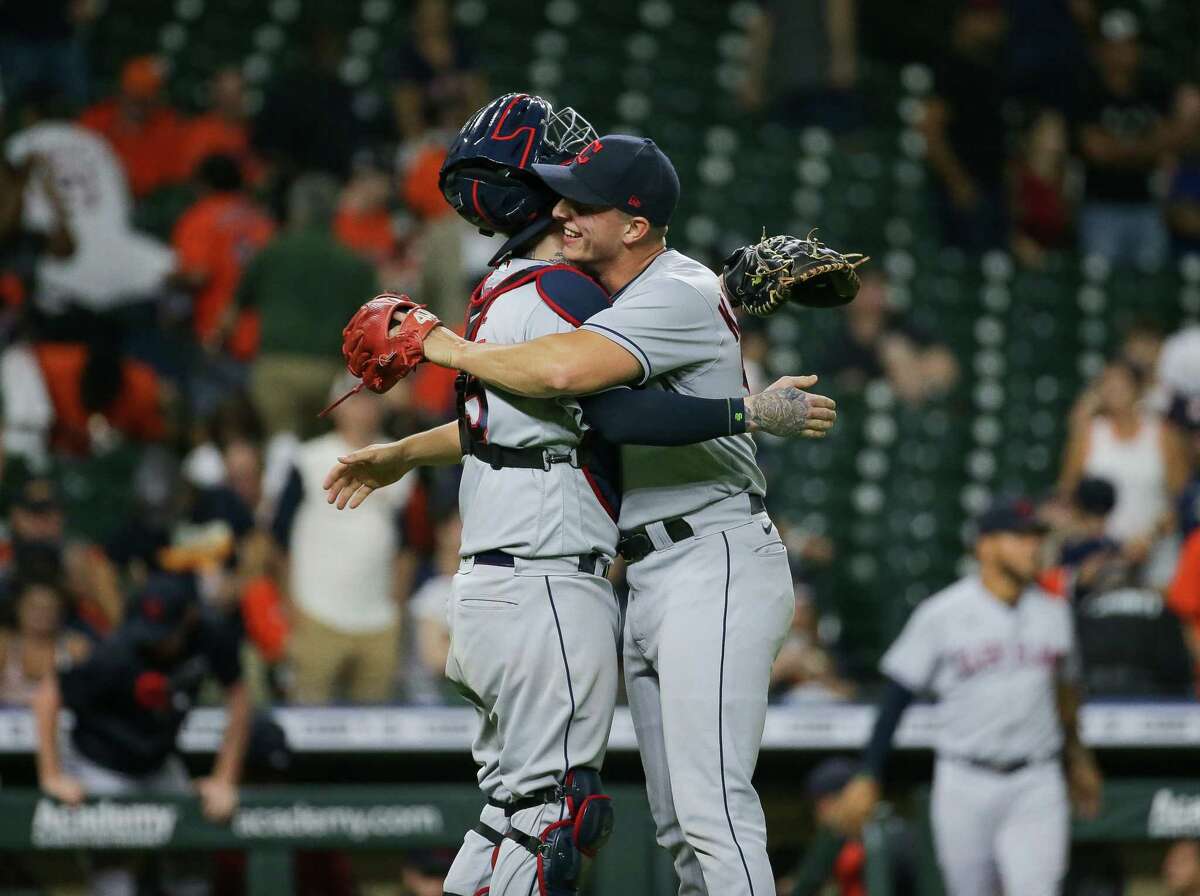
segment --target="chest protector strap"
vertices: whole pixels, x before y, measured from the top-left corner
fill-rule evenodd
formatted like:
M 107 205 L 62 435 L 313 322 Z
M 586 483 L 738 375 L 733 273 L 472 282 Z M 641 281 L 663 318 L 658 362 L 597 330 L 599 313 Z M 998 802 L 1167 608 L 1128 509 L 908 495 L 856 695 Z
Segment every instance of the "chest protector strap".
M 586 435 L 578 448 L 566 453 L 556 453 L 544 447 L 513 448 L 490 443 L 487 438 L 486 425 L 483 421 L 472 423 L 467 406 L 471 399 L 478 401 L 482 410 L 486 401 L 484 386 L 476 377 L 460 371 L 455 380 L 456 407 L 460 448 L 464 456 L 472 456 L 490 465 L 493 469 L 512 468 L 550 470 L 553 464 L 568 463 L 577 468 L 587 464 L 591 456 Z M 478 284 L 472 294 L 466 314 L 465 333 L 467 340 L 474 341 L 493 303 L 505 293 L 537 281 L 550 271 L 563 269 L 563 265 L 544 264 L 532 269 L 522 269 L 507 277 L 490 289 L 486 287 L 487 277 Z

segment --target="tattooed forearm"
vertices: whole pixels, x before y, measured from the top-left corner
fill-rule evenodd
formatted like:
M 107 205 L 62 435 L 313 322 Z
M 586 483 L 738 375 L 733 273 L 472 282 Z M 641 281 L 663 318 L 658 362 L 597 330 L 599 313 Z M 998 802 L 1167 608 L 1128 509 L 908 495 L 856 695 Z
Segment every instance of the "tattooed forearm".
M 748 421 L 754 428 L 770 434 L 787 437 L 801 435 L 808 427 L 811 408 L 809 394 L 792 386 L 788 386 L 748 396 L 744 401 Z

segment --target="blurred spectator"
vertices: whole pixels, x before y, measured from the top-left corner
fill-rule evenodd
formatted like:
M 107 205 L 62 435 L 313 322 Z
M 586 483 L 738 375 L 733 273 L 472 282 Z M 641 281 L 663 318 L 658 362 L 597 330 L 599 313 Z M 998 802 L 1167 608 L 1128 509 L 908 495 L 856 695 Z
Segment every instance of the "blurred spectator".
M 1000 3 L 983 1 L 962 5 L 954 21 L 949 53 L 937 67 L 933 95 L 926 101 L 920 126 L 926 141 L 926 157 L 936 176 L 944 242 L 975 252 L 1001 246 L 1007 242 L 1005 170 L 1008 157 L 1008 129 L 1004 116 L 1006 99 L 1001 56 L 1006 28 L 1006 17 Z
M 77 250 L 68 257 L 43 256 L 37 270 L 36 304 L 45 313 L 60 313 L 71 303 L 98 313 L 154 295 L 175 264 L 171 251 L 161 243 L 130 229 L 131 198 L 121 167 L 109 146 L 91 131 L 61 119 L 59 98 L 49 90 L 40 88 L 27 94 L 22 110 L 22 128 L 8 142 L 8 158 L 19 165 L 36 156 L 48 170 L 48 176 L 31 179 L 25 195 L 24 224 L 33 231 L 52 235 L 62 227 L 62 206 L 66 207 Z
M 1024 136 L 1022 150 L 1015 173 L 1014 228 L 1012 247 L 1014 253 L 1025 266 L 1040 267 L 1047 252 L 1067 248 L 1070 234 L 1071 212 L 1065 191 L 1068 142 L 1066 122 L 1059 112 L 1047 109 L 1038 114 Z
M 1154 321 L 1147 319 L 1136 319 L 1124 328 L 1119 354 L 1120 358 L 1132 367 L 1143 381 L 1142 399 L 1154 403 L 1153 393 L 1159 388 L 1156 375 L 1160 356 L 1164 343 L 1162 330 Z
M 1066 525 L 1056 532 L 1061 541 L 1058 551 L 1057 565 L 1044 573 L 1038 581 L 1050 592 L 1065 597 L 1086 593 L 1093 584 L 1099 570 L 1120 556 L 1121 544 L 1107 534 L 1108 519 L 1116 503 L 1116 490 L 1108 479 L 1086 476 L 1080 480 L 1071 497 Z
M 744 108 L 753 111 L 769 105 L 775 118 L 794 126 L 820 125 L 836 132 L 849 130 L 861 122 L 861 109 L 854 91 L 858 76 L 857 26 L 858 0 L 765 0 L 748 25 L 747 68 L 739 98 Z
M 183 462 L 184 476 L 192 483 L 199 486 L 227 485 L 231 480 L 225 461 L 226 448 L 234 443 L 245 442 L 254 446 L 257 452 L 263 441 L 264 435 L 262 422 L 255 406 L 246 394 L 236 394 L 223 401 L 204 423 L 204 431 Z M 262 501 L 262 481 L 258 483 L 260 495 L 258 500 L 245 502 L 258 514 Z
M 193 366 L 192 399 L 194 412 L 202 419 L 207 418 L 225 397 L 245 388 L 248 378 L 247 363 L 257 351 L 260 337 L 258 310 L 236 305 L 234 299 L 244 268 L 275 233 L 274 222 L 244 191 L 240 169 L 232 155 L 212 155 L 202 161 L 196 173 L 201 197 L 177 220 L 172 239 L 179 262 L 178 280 L 193 293 L 192 327 L 202 355 Z
M 846 838 L 835 831 L 834 818 L 839 794 L 858 771 L 857 763 L 841 758 L 831 758 L 819 763 L 809 774 L 805 783 L 805 794 L 812 803 L 817 830 L 795 871 L 777 883 L 778 896 L 815 896 L 828 892 L 827 886 L 832 883 L 837 896 L 864 896 L 867 892 L 866 869 L 866 850 L 862 840 Z M 876 831 L 885 849 L 890 876 L 889 891 L 896 896 L 913 896 L 917 893 L 916 844 L 904 821 L 885 808 L 877 812 Z
M 1009 39 L 1006 46 L 1008 77 L 1011 92 L 1019 100 L 1035 108 L 1046 106 L 1069 115 L 1078 104 L 1082 85 L 1080 76 L 1087 66 L 1087 37 L 1094 27 L 1095 7 L 1093 0 L 1003 0 L 1009 21 Z
M 778 702 L 787 704 L 844 700 L 853 696 L 854 686 L 839 677 L 829 654 L 821 645 L 818 638 L 815 610 L 805 587 L 797 585 L 794 616 L 791 629 L 773 663 L 771 677 L 771 691 L 778 695 Z
M 214 74 L 208 85 L 209 110 L 187 122 L 183 141 L 181 166 L 185 176 L 195 176 L 199 165 L 211 155 L 225 155 L 234 159 L 246 184 L 257 184 L 263 175 L 262 164 L 254 155 L 250 147 L 249 126 L 245 83 L 239 68 L 228 66 L 220 69 Z
M 1089 695 L 1103 697 L 1188 697 L 1194 692 L 1193 663 L 1179 619 L 1166 603 L 1160 590 L 1131 585 L 1126 565 L 1118 558 L 1096 571 L 1086 593 L 1076 594 L 1073 606 L 1086 690 Z
M 1156 82 L 1143 70 L 1137 18 L 1128 10 L 1112 10 L 1103 16 L 1100 26 L 1102 40 L 1096 52 L 1097 70 L 1078 123 L 1078 139 L 1085 166 L 1085 192 L 1080 217 L 1080 248 L 1083 253 L 1105 256 L 1113 263 L 1155 269 L 1163 262 L 1166 249 L 1166 233 L 1160 210 L 1152 193 L 1151 177 L 1159 170 L 1171 145 L 1170 89 Z
M 363 166 L 357 168 L 342 192 L 334 225 L 334 232 L 343 244 L 361 255 L 379 269 L 393 260 L 398 250 L 397 239 L 389 206 L 394 190 L 391 178 L 384 172 L 373 166 Z
M 442 896 L 445 878 L 454 859 L 454 850 L 445 848 L 409 850 L 405 856 L 405 863 L 401 875 L 401 887 L 399 896 Z
M 1171 844 L 1165 854 L 1162 867 L 1162 883 L 1166 896 L 1200 896 L 1200 841 L 1192 840 L 1179 840 Z
M 74 105 L 80 106 L 87 102 L 90 79 L 86 56 L 79 33 L 99 12 L 101 5 L 97 0 L 43 0 L 43 2 L 12 2 L 4 4 L 4 26 L 0 38 L 0 70 L 4 75 L 4 91 L 7 96 L 18 102 L 26 90 L 38 84 L 50 84 Z
M 872 380 L 885 377 L 899 399 L 914 405 L 941 396 L 953 388 L 958 376 L 958 364 L 947 347 L 904 319 L 901 313 L 889 307 L 887 280 L 877 271 L 864 274 L 858 298 L 844 309 L 840 331 L 832 338 L 824 359 L 816 368 L 827 377 L 836 377 L 840 388 L 858 390 Z
M 31 476 L 17 486 L 10 503 L 7 522 L 7 542 L 0 551 L 0 597 L 10 597 L 10 587 L 18 580 L 58 581 L 63 573 L 63 554 L 65 547 L 65 518 L 55 482 L 47 477 Z
M 89 344 L 39 342 L 34 348 L 42 378 L 52 406 L 50 445 L 58 453 L 81 456 L 110 447 L 118 436 L 141 442 L 157 442 L 167 436 L 165 408 L 168 399 L 166 387 L 147 364 L 123 356 L 116 341 L 105 334 L 100 334 Z
M 111 539 L 106 552 L 126 577 L 140 583 L 151 575 L 164 572 L 190 578 L 207 604 L 231 614 L 237 609 L 246 582 L 263 574 L 270 557 L 265 534 L 255 529 L 252 512 L 229 486 L 197 487 L 185 481 L 176 457 L 166 451 L 147 453 L 133 483 L 140 502 L 125 526 Z
M 23 582 L 51 583 L 62 588 L 66 603 L 63 609 L 64 624 L 91 637 L 104 635 L 120 620 L 123 598 L 112 566 L 99 548 L 90 542 L 67 537 L 66 517 L 54 479 L 32 475 L 19 483 L 10 498 L 6 539 L 0 542 L 0 604 L 12 598 L 14 583 Z
M 81 634 L 64 629 L 65 603 L 61 592 L 53 583 L 23 582 L 13 589 L 12 610 L 16 620 L 11 630 L 0 628 L 0 705 L 29 705 L 40 681 L 57 666 L 64 663 L 73 664 L 83 661 L 90 651 L 90 641 Z
M 351 157 L 359 145 L 361 128 L 354 112 L 354 95 L 338 74 L 344 50 L 344 36 L 326 24 L 314 24 L 309 32 L 307 52 L 267 89 L 263 104 L 253 123 L 252 145 L 274 169 L 275 181 L 285 188 L 302 172 L 315 170 L 344 178 L 349 174 Z
M 287 555 L 287 593 L 293 605 L 290 652 L 293 674 L 293 698 L 303 703 L 322 704 L 343 698 L 356 702 L 382 702 L 392 697 L 399 658 L 401 608 L 412 581 L 399 557 L 402 541 L 403 509 L 412 488 L 412 473 L 394 487 L 382 490 L 353 513 L 342 513 L 327 502 L 323 485 L 326 474 L 339 457 L 385 438 L 381 431 L 381 403 L 375 395 L 357 393 L 333 410 L 334 431 L 300 445 L 290 477 L 279 502 L 274 528 L 276 542 Z M 345 393 L 349 376 L 344 373 L 332 383 L 331 398 Z
M 1142 384 L 1139 374 L 1125 360 L 1110 361 L 1098 381 L 1081 395 L 1072 414 L 1070 432 L 1059 485 L 1061 494 L 1073 493 L 1084 475 L 1108 479 L 1116 489 L 1116 504 L 1108 520 L 1107 534 L 1122 544 L 1125 557 L 1136 565 L 1147 561 L 1158 539 L 1174 530 L 1173 503 L 1187 480 L 1186 450 L 1177 432 L 1142 410 L 1138 402 Z
M 1200 87 L 1190 85 L 1180 89 L 1177 95 L 1176 114 L 1181 126 L 1180 156 L 1177 161 L 1167 194 L 1166 220 L 1171 233 L 1173 250 L 1180 255 L 1200 253 Z
M 403 144 L 418 141 L 432 130 L 454 134 L 471 113 L 487 102 L 487 85 L 477 66 L 474 53 L 464 35 L 454 29 L 451 22 L 452 10 L 448 0 L 416 0 L 410 21 L 409 42 L 396 50 L 386 62 L 392 84 L 392 105 L 397 132 Z
M 122 67 L 118 94 L 83 111 L 79 123 L 103 136 L 112 147 L 121 161 L 133 195 L 139 199 L 163 186 L 178 182 L 187 176 L 183 155 L 185 124 L 167 102 L 164 92 L 166 66 L 162 58 L 141 55 L 130 60 Z
M 43 794 L 72 806 L 89 797 L 120 797 L 197 793 L 205 817 L 212 822 L 227 822 L 235 808 L 251 718 L 251 705 L 242 678 L 237 637 L 230 628 L 204 615 L 193 592 L 175 578 L 157 577 L 133 599 L 128 617 L 118 633 L 98 646 L 86 660 L 59 669 L 44 678 L 32 700 L 37 730 L 37 772 Z M 177 751 L 177 736 L 205 681 L 212 676 L 225 690 L 226 723 L 211 773 L 193 783 Z M 127 855 L 93 865 L 91 885 L 94 893 L 134 894 L 137 883 Z M 167 892 L 207 892 L 197 869 L 178 867 Z M 64 706 L 74 713 L 74 726 L 60 747 L 59 714 Z
M 446 662 L 449 654 L 450 634 L 447 614 L 454 575 L 458 572 L 462 523 L 456 510 L 437 523 L 436 536 L 435 572 L 414 593 L 408 602 L 409 617 L 414 625 L 415 660 L 413 672 L 408 677 L 408 693 L 410 700 L 420 703 L 445 701 L 447 682 L 445 675 Z
M 323 406 L 330 383 L 343 367 L 339 349 L 342 328 L 361 304 L 377 293 L 377 279 L 369 264 L 338 243 L 330 230 L 338 196 L 337 182 L 325 175 L 311 174 L 298 178 L 289 191 L 288 228 L 256 256 L 245 270 L 236 297 L 236 315 L 249 308 L 258 312 L 261 323 L 261 353 L 252 370 L 251 391 L 269 434 L 298 431 L 303 418 L 309 419 Z
M 13 313 L 33 295 L 38 262 L 44 253 L 56 258 L 68 258 L 74 254 L 76 246 L 69 213 L 48 164 L 35 155 L 28 157 L 19 167 L 0 157 L 0 316 L 0 341 L 5 342 L 12 329 L 10 319 L 16 319 Z M 36 180 L 47 201 L 49 214 L 44 230 L 35 229 L 24 221 L 25 196 L 31 180 Z

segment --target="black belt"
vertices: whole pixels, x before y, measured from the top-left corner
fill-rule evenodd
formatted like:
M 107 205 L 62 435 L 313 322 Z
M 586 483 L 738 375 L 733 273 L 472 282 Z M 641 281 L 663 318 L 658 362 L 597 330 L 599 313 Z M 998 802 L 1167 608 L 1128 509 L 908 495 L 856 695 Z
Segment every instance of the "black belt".
M 995 773 L 1006 775 L 1015 773 L 1031 766 L 1051 761 L 1057 758 L 1057 753 L 1042 757 L 1028 757 L 1007 762 L 964 756 L 949 756 L 951 760 Z
M 635 563 L 646 557 L 656 549 L 647 529 L 649 523 L 623 534 L 617 545 L 618 552 L 628 564 Z M 661 521 L 667 536 L 672 544 L 693 537 L 695 531 L 683 516 Z M 750 515 L 756 515 L 765 511 L 765 504 L 761 496 L 749 493 Z
M 577 569 L 581 572 L 603 577 L 608 572 L 609 560 L 603 554 L 596 552 L 588 553 L 577 557 Z M 517 558 L 512 555 L 502 551 L 487 551 L 473 555 L 472 559 L 476 564 L 511 568 L 515 566 Z M 572 557 L 561 558 L 570 561 Z
M 557 802 L 565 797 L 565 789 L 560 785 L 552 785 L 533 793 L 531 796 L 506 802 L 499 801 L 489 797 L 487 801 L 489 805 L 503 810 L 506 816 L 510 817 L 517 812 L 530 808 Z
M 556 454 L 549 449 L 542 447 L 513 448 L 493 444 L 475 443 L 470 446 L 470 455 L 489 465 L 494 469 L 509 468 L 534 469 L 549 471 L 554 464 L 568 463 L 573 467 L 578 468 L 587 464 L 591 454 L 584 445 L 571 450 L 566 453 Z

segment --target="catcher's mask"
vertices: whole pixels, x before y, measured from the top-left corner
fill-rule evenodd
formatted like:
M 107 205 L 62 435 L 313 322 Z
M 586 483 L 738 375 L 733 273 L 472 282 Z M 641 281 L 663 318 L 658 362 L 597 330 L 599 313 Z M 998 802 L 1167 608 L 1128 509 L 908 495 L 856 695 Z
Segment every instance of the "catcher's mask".
M 552 221 L 550 212 L 558 198 L 530 171 L 534 163 L 563 163 L 598 137 L 592 126 L 569 106 L 557 111 L 542 97 L 513 93 L 497 98 L 475 113 L 457 135 L 442 166 L 438 184 L 445 198 L 458 214 L 488 236 L 498 232 L 510 237 L 491 261 L 494 265 L 544 231 Z

